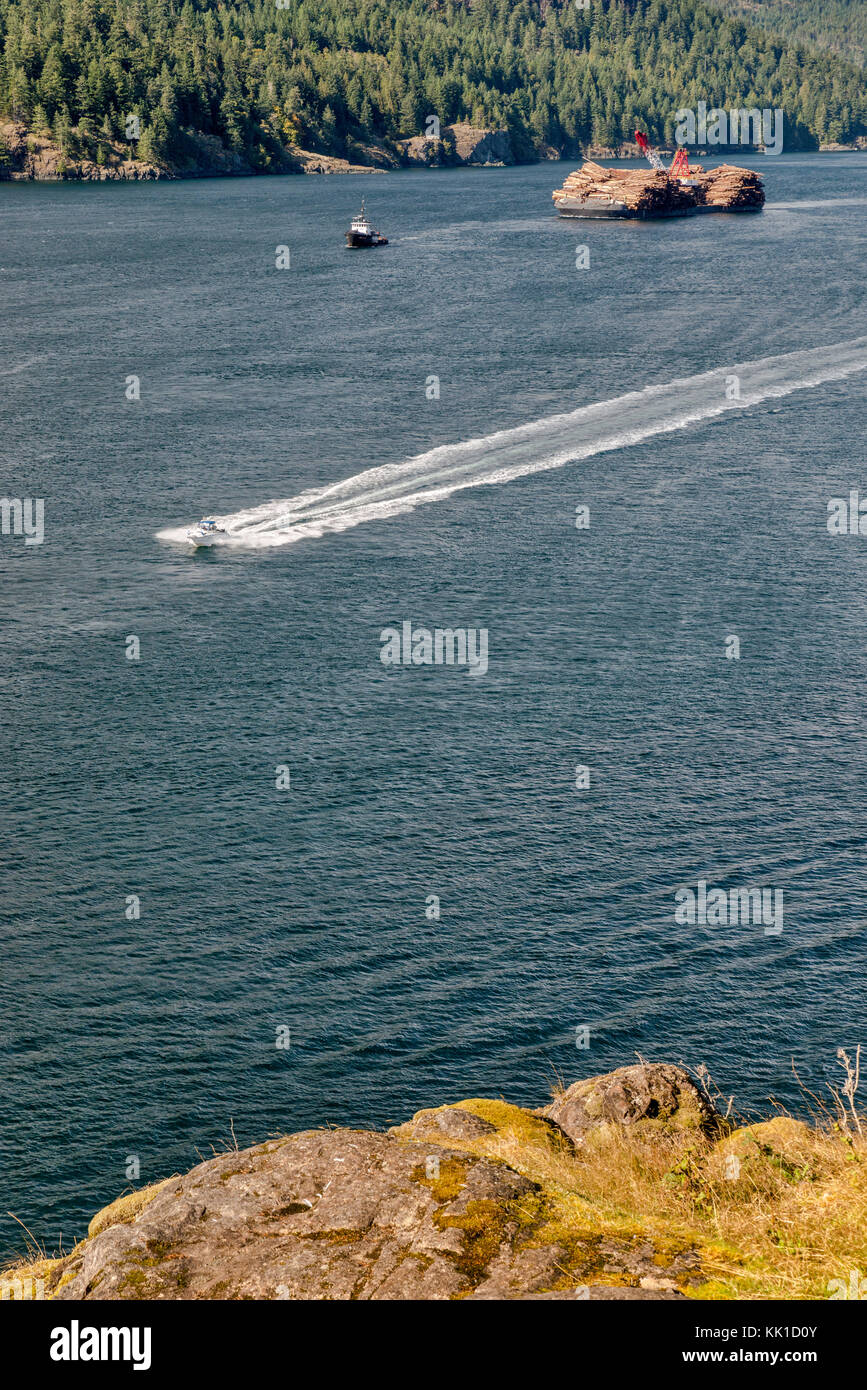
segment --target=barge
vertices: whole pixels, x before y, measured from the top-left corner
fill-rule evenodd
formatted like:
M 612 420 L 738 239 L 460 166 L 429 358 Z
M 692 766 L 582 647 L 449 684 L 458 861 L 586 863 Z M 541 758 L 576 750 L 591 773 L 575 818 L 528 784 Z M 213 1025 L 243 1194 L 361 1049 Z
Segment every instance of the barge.
M 625 219 L 652 220 L 715 212 L 760 212 L 766 200 L 761 177 L 753 171 L 726 164 L 709 171 L 694 166 L 687 177 L 674 171 L 655 168 L 645 170 L 606 168 L 587 160 L 581 168 L 568 175 L 562 187 L 552 194 L 557 213 L 562 217 L 618 220 Z

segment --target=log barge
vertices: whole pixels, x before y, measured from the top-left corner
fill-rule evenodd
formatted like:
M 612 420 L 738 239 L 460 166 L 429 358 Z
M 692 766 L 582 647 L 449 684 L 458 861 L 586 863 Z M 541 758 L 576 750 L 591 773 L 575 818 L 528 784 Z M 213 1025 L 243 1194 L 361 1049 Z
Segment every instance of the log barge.
M 582 167 L 569 175 L 562 186 L 552 194 L 558 215 L 565 217 L 607 219 L 651 219 L 681 217 L 713 212 L 759 212 L 764 205 L 765 197 L 762 179 L 753 171 L 725 164 L 707 173 L 701 166 L 693 166 L 686 178 L 661 169 L 637 170 L 609 168 L 587 161 Z

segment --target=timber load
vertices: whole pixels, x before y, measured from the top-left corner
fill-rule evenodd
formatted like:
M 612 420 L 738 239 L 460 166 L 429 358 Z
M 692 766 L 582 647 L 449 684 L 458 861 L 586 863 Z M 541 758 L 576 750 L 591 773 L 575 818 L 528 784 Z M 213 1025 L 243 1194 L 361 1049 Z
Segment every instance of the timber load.
M 765 197 L 762 179 L 757 173 L 735 166 L 724 164 L 709 172 L 701 172 L 697 177 L 703 196 L 704 206 L 724 211 L 758 210 L 764 205 Z
M 687 178 L 676 176 L 664 170 L 607 168 L 587 160 L 582 167 L 568 175 L 562 187 L 551 195 L 561 216 L 646 219 L 685 216 L 698 212 L 759 210 L 765 201 L 761 177 L 752 171 L 726 164 L 707 173 L 701 166 L 692 166 Z

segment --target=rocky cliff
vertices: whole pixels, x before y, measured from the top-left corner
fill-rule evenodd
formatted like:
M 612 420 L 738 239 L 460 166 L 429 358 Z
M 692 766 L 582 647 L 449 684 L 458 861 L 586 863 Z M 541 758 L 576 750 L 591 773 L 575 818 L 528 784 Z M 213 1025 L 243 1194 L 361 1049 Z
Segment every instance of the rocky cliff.
M 92 1219 L 87 1237 L 68 1254 L 7 1270 L 4 1280 L 42 1280 L 46 1297 L 61 1300 L 190 1299 L 581 1299 L 828 1298 L 832 1283 L 867 1265 L 867 1147 L 854 1124 L 814 1128 L 784 1116 L 750 1126 L 735 1126 L 682 1067 L 642 1063 L 573 1084 L 540 1110 L 530 1111 L 496 1099 L 476 1099 L 425 1111 L 386 1133 L 338 1129 L 308 1131 L 217 1155 L 188 1171 L 120 1198 Z
M 32 132 L 21 122 L 0 120 L 0 179 L 87 181 L 137 180 L 250 175 L 258 172 L 242 156 L 227 149 L 215 136 L 189 134 L 186 143 L 187 154 L 183 164 L 156 163 L 133 156 L 134 146 L 104 139 L 85 139 L 73 131 L 65 149 L 49 136 Z M 380 144 L 355 144 L 352 160 L 306 150 L 295 146 L 284 148 L 278 157 L 272 158 L 268 172 L 313 174 L 334 173 L 371 173 L 399 167 L 400 157 Z
M 168 177 L 167 172 L 151 162 L 130 158 L 129 148 L 103 143 L 100 149 L 100 162 L 81 152 L 61 149 L 52 139 L 29 132 L 24 123 L 0 120 L 0 179 L 101 181 L 108 180 L 150 180 Z
M 315 174 L 380 172 L 401 167 L 504 165 L 560 156 L 558 149 L 525 147 L 506 131 L 479 128 L 463 123 L 444 127 L 439 138 L 431 139 L 421 136 L 389 145 L 382 141 L 351 142 L 351 159 L 292 146 L 271 149 L 267 170 L 259 170 L 211 136 L 187 132 L 184 162 L 158 163 L 135 157 L 133 144 L 122 144 L 104 137 L 88 138 L 73 130 L 64 149 L 50 135 L 29 130 L 22 122 L 0 120 L 0 179 L 102 181 L 251 175 L 258 172 Z
M 414 166 L 481 165 L 502 166 L 516 164 L 516 153 L 508 131 L 479 128 L 466 123 L 459 123 L 443 127 L 438 137 L 418 136 L 398 142 L 403 162 Z

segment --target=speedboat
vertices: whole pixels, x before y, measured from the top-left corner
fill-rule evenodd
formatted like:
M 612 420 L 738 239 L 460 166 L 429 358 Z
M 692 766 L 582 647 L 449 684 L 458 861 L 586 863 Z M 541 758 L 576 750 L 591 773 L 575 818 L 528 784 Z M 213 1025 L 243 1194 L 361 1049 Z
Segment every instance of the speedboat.
M 227 532 L 217 524 L 213 518 L 203 518 L 198 524 L 187 533 L 187 539 L 194 547 L 211 546 L 227 539 Z

